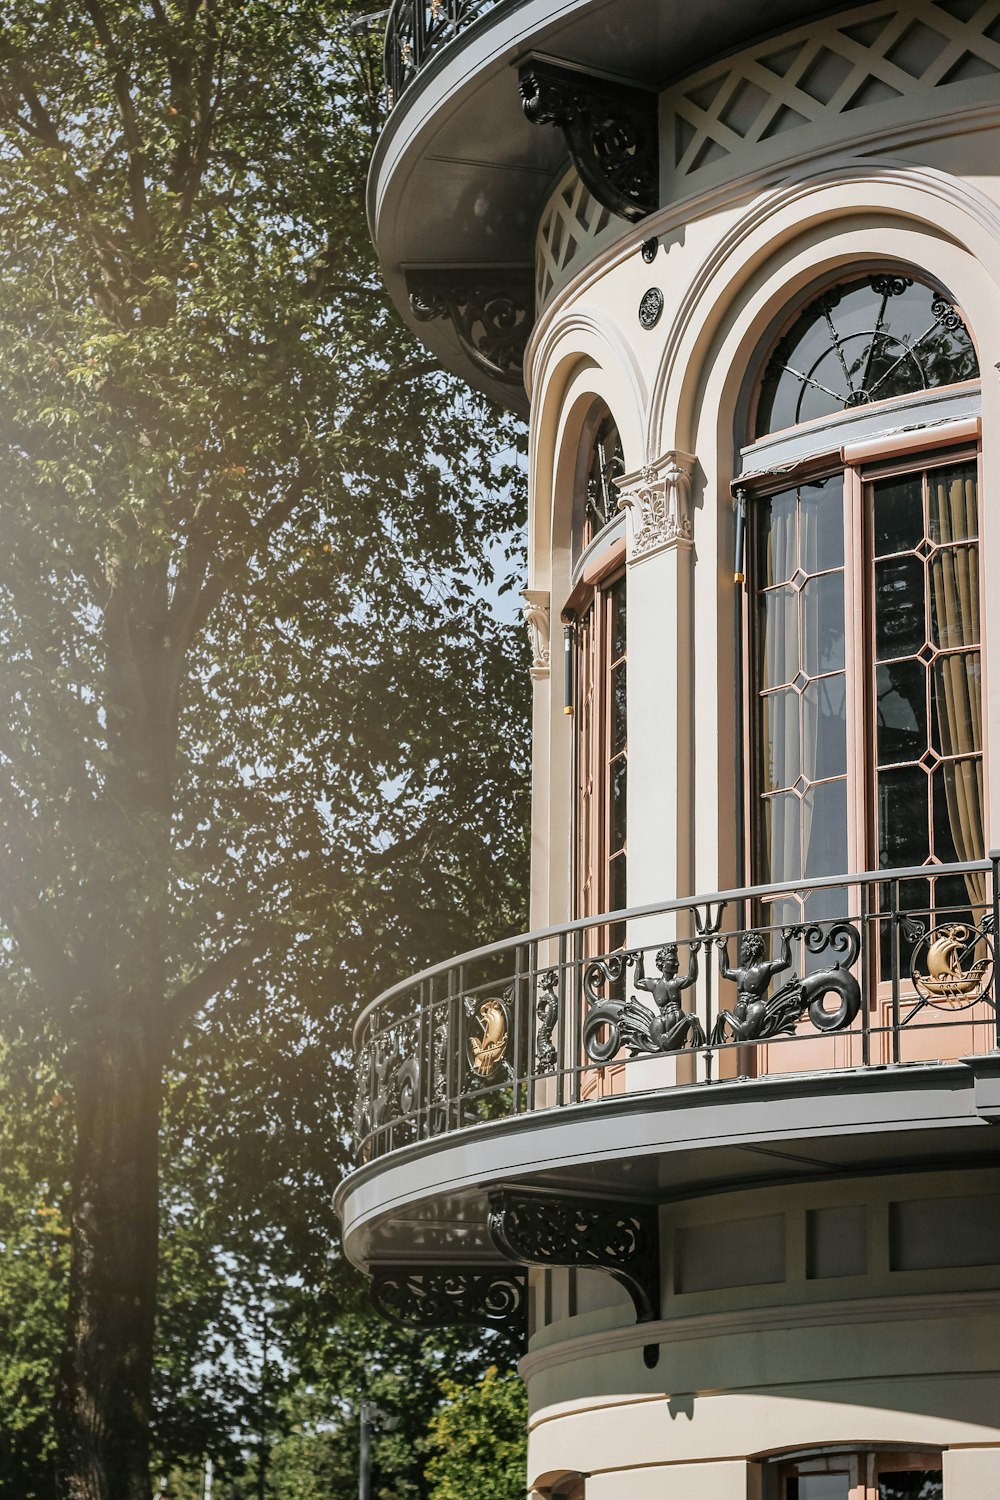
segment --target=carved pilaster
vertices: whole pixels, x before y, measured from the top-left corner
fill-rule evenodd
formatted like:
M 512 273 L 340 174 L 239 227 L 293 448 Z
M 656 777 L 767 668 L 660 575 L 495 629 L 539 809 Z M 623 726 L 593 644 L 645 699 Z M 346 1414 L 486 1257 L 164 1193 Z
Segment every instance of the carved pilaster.
M 394 1266 L 374 1268 L 371 1285 L 371 1298 L 376 1310 L 390 1322 L 422 1329 L 454 1325 L 504 1329 L 524 1340 L 527 1333 L 527 1274 L 523 1271 L 497 1267 L 451 1267 L 407 1268 Z
M 521 66 L 518 76 L 525 117 L 534 124 L 552 124 L 561 129 L 568 150 L 583 183 L 594 198 L 609 211 L 634 223 L 657 208 L 659 183 L 657 94 L 652 91 L 599 78 L 582 70 L 541 59 L 530 59 Z
M 523 383 L 523 357 L 534 320 L 534 268 L 455 268 L 408 270 L 406 279 L 411 309 L 417 321 L 428 322 L 442 317 L 450 320 L 464 352 L 483 373 L 505 384 L 519 386 Z
M 522 611 L 529 634 L 532 651 L 531 677 L 536 680 L 548 678 L 550 670 L 550 597 L 548 591 L 524 589 L 521 594 L 525 602 Z
M 645 465 L 639 475 L 626 476 L 617 481 L 620 491 L 619 507 L 630 510 L 632 519 L 632 540 L 629 559 L 634 561 L 669 546 L 690 545 L 692 537 L 690 506 L 691 476 L 695 461 L 693 456 L 672 449 L 651 465 Z

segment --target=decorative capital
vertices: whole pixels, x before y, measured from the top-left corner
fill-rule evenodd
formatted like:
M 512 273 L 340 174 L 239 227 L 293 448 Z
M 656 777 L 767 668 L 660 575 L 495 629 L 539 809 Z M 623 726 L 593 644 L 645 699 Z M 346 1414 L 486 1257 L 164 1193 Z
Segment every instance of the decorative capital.
M 659 199 L 658 102 L 654 92 L 626 84 L 613 83 L 576 68 L 533 58 L 520 67 L 518 78 L 525 116 L 533 124 L 552 124 L 561 129 L 574 164 L 586 188 L 599 203 L 614 214 L 635 223 L 657 208 Z
M 450 320 L 464 352 L 480 371 L 505 385 L 522 385 L 524 353 L 534 320 L 534 268 L 464 268 L 458 267 L 407 271 L 406 280 L 411 310 L 418 321 L 427 322 L 442 318 Z
M 501 1267 L 445 1267 L 409 1268 L 389 1266 L 374 1268 L 370 1289 L 372 1301 L 377 1311 L 390 1322 L 421 1329 L 447 1326 L 471 1326 L 506 1330 L 525 1340 L 527 1333 L 527 1276 L 525 1272 Z
M 638 475 L 627 476 L 617 481 L 620 491 L 619 507 L 632 512 L 632 544 L 630 561 L 636 561 L 662 548 L 691 543 L 690 486 L 695 457 L 672 449 L 654 463 L 645 465 Z
M 536 680 L 548 678 L 550 669 L 550 596 L 548 591 L 524 589 L 521 594 L 525 602 L 522 608 L 523 617 L 528 630 L 532 651 L 531 677 Z
M 657 1319 L 660 1312 L 660 1277 L 658 1219 L 656 1207 L 596 1200 L 576 1201 L 556 1195 L 521 1195 L 501 1189 L 491 1194 L 487 1228 L 492 1242 L 502 1255 L 516 1263 L 550 1267 L 559 1266 L 606 1271 L 629 1292 L 639 1323 Z

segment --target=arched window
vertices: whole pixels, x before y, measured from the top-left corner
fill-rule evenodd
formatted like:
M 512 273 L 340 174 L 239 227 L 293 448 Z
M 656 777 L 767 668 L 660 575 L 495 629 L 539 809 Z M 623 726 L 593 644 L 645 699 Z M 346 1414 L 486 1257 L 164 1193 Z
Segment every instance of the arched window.
M 980 375 L 975 350 L 959 313 L 943 293 L 926 282 L 894 272 L 880 272 L 853 279 L 824 290 L 797 313 L 769 353 L 761 381 L 754 428 L 756 438 L 814 419 L 895 397 L 963 382 Z
M 615 418 L 603 402 L 597 402 L 592 409 L 585 425 L 581 450 L 581 460 L 574 499 L 573 529 L 575 559 L 619 515 L 619 494 L 615 481 L 624 474 L 624 466 L 621 440 Z
M 914 912 L 982 910 L 982 875 L 937 877 L 939 865 L 980 860 L 984 854 L 977 422 L 948 419 L 919 404 L 979 375 L 975 349 L 960 315 L 944 292 L 916 276 L 882 271 L 851 278 L 810 298 L 763 357 L 752 421 L 758 454 L 767 447 L 768 467 L 754 475 L 754 444 L 744 450 L 749 531 L 747 590 L 751 879 L 800 887 L 774 919 L 799 922 L 839 914 L 845 892 L 808 891 L 808 880 L 863 869 L 926 868 L 926 878 L 905 881 L 902 904 Z M 857 434 L 857 409 L 887 403 L 874 425 Z M 822 432 L 811 452 L 801 446 L 802 423 Z M 785 456 L 775 430 L 789 438 Z

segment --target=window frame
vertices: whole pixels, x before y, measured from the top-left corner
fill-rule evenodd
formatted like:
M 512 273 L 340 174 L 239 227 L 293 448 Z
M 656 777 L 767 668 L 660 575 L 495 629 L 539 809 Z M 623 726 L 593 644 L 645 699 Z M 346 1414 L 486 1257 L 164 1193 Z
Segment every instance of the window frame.
M 869 488 L 875 480 L 972 460 L 977 462 L 980 563 L 979 570 L 980 618 L 984 617 L 986 569 L 982 565 L 983 488 L 981 443 L 971 443 L 966 431 L 949 436 L 919 429 L 908 434 L 909 444 L 903 448 L 897 435 L 886 434 L 886 447 L 892 450 L 880 458 L 874 443 L 856 458 L 828 453 L 783 473 L 773 472 L 740 482 L 746 498 L 748 543 L 740 612 L 741 637 L 743 641 L 740 728 L 745 749 L 742 780 L 744 879 L 748 884 L 763 883 L 759 850 L 763 778 L 756 609 L 758 596 L 756 531 L 753 510 L 756 502 L 805 483 L 844 474 L 844 589 L 847 739 L 847 873 L 878 868 L 875 794 L 874 695 L 875 671 L 871 585 L 874 567 Z M 988 662 L 985 642 L 981 640 L 982 702 L 988 702 Z M 987 716 L 983 713 L 980 728 L 983 765 L 988 765 Z M 983 771 L 983 828 L 989 828 L 989 784 Z
M 792 1456 L 779 1456 L 768 1461 L 765 1468 L 764 1500 L 788 1500 L 787 1479 L 814 1474 L 847 1472 L 849 1480 L 848 1500 L 879 1500 L 878 1479 L 882 1472 L 942 1470 L 942 1500 L 947 1500 L 944 1496 L 942 1450 L 901 1447 L 842 1447 L 838 1445 Z
M 627 814 L 624 840 L 620 847 L 612 846 L 612 798 L 610 794 L 611 767 L 617 761 L 628 763 L 628 731 L 626 719 L 624 744 L 616 751 L 612 742 L 612 672 L 620 666 L 627 682 L 628 661 L 627 632 L 622 653 L 611 656 L 615 604 L 613 591 L 620 586 L 627 604 L 627 575 L 623 560 L 616 557 L 602 574 L 589 585 L 583 598 L 576 591 L 574 615 L 574 683 L 575 725 L 573 753 L 574 814 L 573 819 L 573 877 L 574 909 L 576 917 L 598 917 L 613 909 L 610 900 L 614 880 L 612 866 L 620 860 L 627 871 L 628 843 Z M 589 768 L 589 790 L 584 792 L 584 770 Z M 614 933 L 608 933 L 609 950 L 619 945 L 609 941 Z

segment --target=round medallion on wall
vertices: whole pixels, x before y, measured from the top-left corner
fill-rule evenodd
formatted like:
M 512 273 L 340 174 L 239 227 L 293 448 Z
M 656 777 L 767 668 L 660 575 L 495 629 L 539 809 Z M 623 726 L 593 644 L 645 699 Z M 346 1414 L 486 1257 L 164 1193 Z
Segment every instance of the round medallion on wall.
M 662 314 L 664 306 L 664 297 L 662 291 L 656 287 L 652 287 L 645 292 L 640 301 L 638 315 L 640 325 L 645 329 L 652 329 L 658 322 Z

